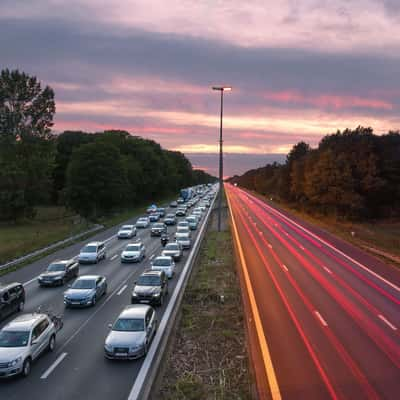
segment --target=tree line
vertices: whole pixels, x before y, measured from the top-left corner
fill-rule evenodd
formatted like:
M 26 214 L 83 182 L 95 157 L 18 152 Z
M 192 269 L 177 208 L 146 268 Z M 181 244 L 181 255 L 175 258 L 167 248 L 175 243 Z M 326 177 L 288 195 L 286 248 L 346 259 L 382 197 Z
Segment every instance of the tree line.
M 380 218 L 400 215 L 400 133 L 391 131 L 382 135 L 375 135 L 372 129 L 359 126 L 355 130 L 348 129 L 324 136 L 317 148 L 313 149 L 303 141 L 295 145 L 288 154 L 284 164 L 268 164 L 264 167 L 248 171 L 241 176 L 234 176 L 230 181 L 246 188 L 291 204 L 310 213 L 319 213 L 346 218 Z
M 188 159 L 180 152 L 165 150 L 156 142 L 132 135 L 128 132 L 119 130 L 110 130 L 94 133 L 79 131 L 66 131 L 60 134 L 55 134 L 52 129 L 56 107 L 53 90 L 47 85 L 44 89 L 37 79 L 17 70 L 11 71 L 5 68 L 0 75 L 0 221 L 15 221 L 22 218 L 34 218 L 38 205 L 51 204 L 64 205 L 86 218 L 94 219 L 115 209 L 151 201 L 162 196 L 176 193 L 180 188 L 214 181 L 215 178 L 200 170 L 194 170 Z

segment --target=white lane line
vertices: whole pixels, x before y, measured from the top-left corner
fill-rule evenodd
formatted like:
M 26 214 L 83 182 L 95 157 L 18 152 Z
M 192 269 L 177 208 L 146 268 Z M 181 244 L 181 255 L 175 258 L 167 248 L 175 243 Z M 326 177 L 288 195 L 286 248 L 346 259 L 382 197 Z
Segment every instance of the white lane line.
M 37 275 L 36 277 L 35 277 L 32 279 L 24 283 L 23 284 L 24 288 L 25 287 L 34 282 L 37 281 L 38 277 Z
M 289 271 L 286 265 L 284 264 L 282 264 L 282 266 L 287 273 Z
M 332 274 L 332 271 L 328 268 L 325 266 L 323 267 L 326 272 L 330 274 Z
M 398 292 L 400 292 L 400 287 L 386 279 L 382 276 L 376 273 L 361 263 L 346 254 L 320 237 L 302 226 L 278 211 L 272 207 L 268 206 L 266 203 L 262 203 L 269 209 L 274 213 L 279 215 L 283 218 L 291 223 L 300 229 L 305 232 L 318 241 L 336 252 L 355 264 L 375 277 L 388 285 Z
M 319 320 L 320 320 L 321 324 L 326 327 L 328 326 L 327 322 L 323 319 L 319 312 L 315 310 L 314 312 Z
M 150 260 L 152 260 L 154 258 L 155 254 L 152 254 L 149 259 Z
M 272 249 L 272 245 L 270 244 L 268 244 L 268 247 Z
M 116 254 L 109 259 L 112 261 L 118 257 L 118 254 Z
M 378 317 L 391 328 L 391 329 L 396 331 L 397 329 L 397 327 L 387 320 L 383 315 L 379 314 Z
M 47 378 L 53 371 L 63 360 L 67 355 L 67 353 L 65 352 L 61 354 L 60 355 L 55 361 L 45 372 L 40 378 L 41 379 L 47 379 Z
M 119 296 L 124 292 L 127 287 L 126 283 L 125 285 L 121 287 L 121 288 L 117 293 L 118 297 Z

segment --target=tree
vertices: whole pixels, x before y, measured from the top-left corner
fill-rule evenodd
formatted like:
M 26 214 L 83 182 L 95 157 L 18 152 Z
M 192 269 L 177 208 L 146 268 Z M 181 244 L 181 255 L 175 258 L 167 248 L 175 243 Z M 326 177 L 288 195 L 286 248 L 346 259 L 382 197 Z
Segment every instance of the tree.
M 73 152 L 70 164 L 67 171 L 66 201 L 69 206 L 84 217 L 96 219 L 101 213 L 108 212 L 114 207 L 124 204 L 128 183 L 121 153 L 117 147 L 108 145 L 104 143 L 96 142 L 83 145 Z

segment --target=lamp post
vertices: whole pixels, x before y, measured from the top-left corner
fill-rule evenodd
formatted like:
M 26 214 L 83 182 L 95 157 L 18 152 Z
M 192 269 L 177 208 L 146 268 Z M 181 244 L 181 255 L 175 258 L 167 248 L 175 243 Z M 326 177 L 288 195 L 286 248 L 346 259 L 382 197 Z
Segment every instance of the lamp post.
M 223 95 L 224 91 L 231 91 L 232 89 L 231 87 L 221 86 L 213 86 L 212 89 L 215 90 L 220 91 L 220 127 L 219 150 L 219 186 L 220 194 L 219 192 L 218 215 L 218 232 L 222 231 L 221 230 L 221 223 L 222 201 L 223 176 L 223 152 L 222 147 L 223 143 L 222 136 L 223 112 Z

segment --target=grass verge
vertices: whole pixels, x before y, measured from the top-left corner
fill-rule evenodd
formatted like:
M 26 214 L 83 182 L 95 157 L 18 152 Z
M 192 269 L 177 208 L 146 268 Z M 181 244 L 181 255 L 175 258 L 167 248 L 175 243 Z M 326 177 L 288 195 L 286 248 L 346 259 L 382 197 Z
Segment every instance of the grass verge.
M 233 247 L 230 230 L 219 232 L 209 230 L 205 238 L 194 270 L 186 289 L 182 305 L 181 318 L 176 329 L 176 334 L 169 349 L 163 375 L 160 382 L 158 393 L 154 398 L 166 400 L 223 399 L 251 399 L 251 387 L 241 299 L 240 287 L 236 273 Z

